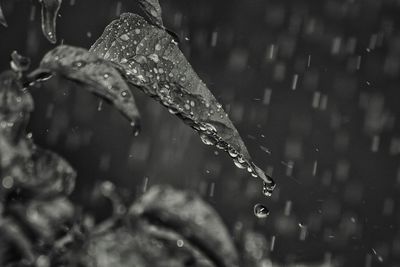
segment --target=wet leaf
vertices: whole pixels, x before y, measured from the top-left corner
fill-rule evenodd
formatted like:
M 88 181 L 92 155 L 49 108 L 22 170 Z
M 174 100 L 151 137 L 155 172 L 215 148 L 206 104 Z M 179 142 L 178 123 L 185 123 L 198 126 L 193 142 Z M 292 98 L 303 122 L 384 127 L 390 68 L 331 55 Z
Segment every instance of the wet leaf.
M 161 28 L 164 28 L 163 24 L 161 7 L 158 0 L 139 0 L 139 3 L 151 22 L 157 26 Z
M 199 251 L 207 258 L 217 266 L 238 266 L 238 258 L 237 253 L 229 234 L 218 214 L 210 206 L 194 193 L 176 190 L 170 187 L 154 186 L 130 208 L 128 215 L 133 226 L 138 222 L 146 222 L 160 229 L 153 235 L 173 236 L 172 232 L 181 239 L 182 247 L 185 244 L 189 245 Z
M 238 167 L 247 169 L 254 176 L 258 176 L 263 179 L 267 186 L 268 190 L 272 191 L 275 185 L 272 179 L 253 163 L 247 149 L 237 131 L 225 112 L 207 87 L 198 76 L 184 56 L 171 36 L 162 29 L 149 24 L 140 15 L 126 13 L 106 27 L 103 34 L 89 50 L 101 57 L 117 64 L 120 70 L 130 83 L 156 99 L 198 132 L 203 142 L 209 145 L 215 145 L 219 148 L 229 153 Z
M 58 14 L 62 1 L 63 0 L 39 0 L 42 6 L 41 12 L 42 20 L 42 29 L 43 33 L 48 40 L 52 43 L 56 43 L 56 21 Z
M 8 26 L 2 10 L 1 5 L 0 6 L 0 24 L 1 24 L 5 27 L 7 27 Z
M 124 115 L 131 121 L 131 124 L 134 128 L 135 134 L 139 129 L 139 113 L 135 103 L 134 98 L 128 86 L 118 71 L 114 68 L 113 64 L 102 59 L 84 49 L 75 47 L 62 45 L 57 47 L 45 55 L 40 65 L 40 69 L 34 74 L 38 75 L 44 72 L 55 72 L 70 80 L 75 81 L 85 86 L 89 91 L 109 101 Z

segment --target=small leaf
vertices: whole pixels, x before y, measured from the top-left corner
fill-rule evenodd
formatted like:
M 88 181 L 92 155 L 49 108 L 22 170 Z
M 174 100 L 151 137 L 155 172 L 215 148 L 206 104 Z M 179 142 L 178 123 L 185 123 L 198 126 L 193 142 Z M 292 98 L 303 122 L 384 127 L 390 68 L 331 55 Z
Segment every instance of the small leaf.
M 89 50 L 101 57 L 117 64 L 120 70 L 131 84 L 139 88 L 149 95 L 155 98 L 199 133 L 203 142 L 209 145 L 215 145 L 219 148 L 229 153 L 238 167 L 245 168 L 255 176 L 262 178 L 270 191 L 274 189 L 275 185 L 274 181 L 252 162 L 246 147 L 234 126 L 221 106 L 206 86 L 197 75 L 178 47 L 175 41 L 164 30 L 149 24 L 139 15 L 127 13 L 121 15 L 120 19 L 114 21 L 107 26 L 103 34 Z
M 134 98 L 128 86 L 118 71 L 114 68 L 113 64 L 102 59 L 84 49 L 75 47 L 62 45 L 57 47 L 46 54 L 42 60 L 40 65 L 40 69 L 35 72 L 35 76 L 41 74 L 49 70 L 60 74 L 65 78 L 81 83 L 79 84 L 87 85 L 86 88 L 93 93 L 109 101 L 124 115 L 131 121 L 131 124 L 134 128 L 136 134 L 139 129 L 139 113 L 135 103 Z
M 42 22 L 42 29 L 43 33 L 48 40 L 52 43 L 56 43 L 56 21 L 57 17 L 62 1 L 63 0 L 39 0 L 42 6 L 41 12 Z
M 175 232 L 187 243 L 200 251 L 217 266 L 238 266 L 238 256 L 229 233 L 220 217 L 214 209 L 193 192 L 180 191 L 168 186 L 154 186 L 143 196 L 132 205 L 128 214 L 129 218 L 133 226 L 138 221 L 144 220 L 145 221 L 167 231 Z
M 0 24 L 1 24 L 5 27 L 7 27 L 8 26 L 2 10 L 1 5 L 0 6 Z
M 152 23 L 161 28 L 164 28 L 163 24 L 161 7 L 158 0 L 139 0 L 139 4 L 142 8 Z

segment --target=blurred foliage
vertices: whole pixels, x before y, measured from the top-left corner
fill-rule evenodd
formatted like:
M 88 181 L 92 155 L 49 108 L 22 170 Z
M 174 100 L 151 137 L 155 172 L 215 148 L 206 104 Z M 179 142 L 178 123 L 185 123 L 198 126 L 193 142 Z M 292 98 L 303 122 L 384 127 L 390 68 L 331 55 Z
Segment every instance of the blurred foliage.
M 215 207 L 231 230 L 241 236 L 244 228 L 262 234 L 270 259 L 287 263 L 327 261 L 342 266 L 398 266 L 400 254 L 398 195 L 400 186 L 399 157 L 398 89 L 399 85 L 399 2 L 395 0 L 290 0 L 212 1 L 162 0 L 164 26 L 175 32 L 181 41 L 179 45 L 203 80 L 208 84 L 241 133 L 254 159 L 264 171 L 277 178 L 279 187 L 272 198 L 270 218 L 262 221 L 253 216 L 252 205 L 263 200 L 259 193 L 261 185 L 232 167 L 230 162 L 218 153 L 202 147 L 196 136 L 171 116 L 164 113 L 157 103 L 148 102 L 142 95 L 135 95 L 145 125 L 142 135 L 134 139 L 128 126 L 114 110 L 85 92 L 75 90 L 74 85 L 53 80 L 31 91 L 37 105 L 28 128 L 39 145 L 60 152 L 79 172 L 78 186 L 71 199 L 90 207 L 88 191 L 97 180 L 111 180 L 123 189 L 132 187 L 137 190 L 122 190 L 121 194 L 132 200 L 143 193 L 143 189 L 161 182 L 196 191 Z M 87 47 L 101 34 L 106 24 L 124 12 L 138 12 L 137 1 L 88 0 L 82 1 L 64 1 L 58 21 L 57 36 L 66 44 Z M 1 70 L 7 66 L 10 53 L 16 49 L 27 54 L 36 65 L 50 46 L 39 30 L 39 7 L 26 0 L 5 0 L 1 2 L 9 24 L 9 29 L 0 28 L 1 39 L 0 62 Z M 107 214 L 104 209 L 97 208 L 97 215 L 104 218 Z M 249 234 L 250 241 L 259 236 Z M 272 263 L 264 261 L 265 267 Z

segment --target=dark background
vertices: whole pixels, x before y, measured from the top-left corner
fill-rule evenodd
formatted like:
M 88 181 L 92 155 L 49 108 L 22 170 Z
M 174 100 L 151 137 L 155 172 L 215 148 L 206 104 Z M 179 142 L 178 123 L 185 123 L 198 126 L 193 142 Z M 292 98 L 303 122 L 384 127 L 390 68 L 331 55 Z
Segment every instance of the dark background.
M 202 144 L 197 134 L 154 101 L 139 92 L 134 93 L 141 112 L 143 129 L 141 135 L 134 137 L 127 121 L 116 111 L 105 103 L 99 108 L 99 100 L 88 93 L 75 90 L 72 84 L 62 84 L 55 80 L 32 90 L 36 106 L 29 126 L 38 144 L 56 151 L 69 160 L 79 173 L 77 189 L 73 196 L 76 201 L 90 207 L 90 189 L 97 180 L 112 180 L 130 200 L 140 196 L 145 184 L 172 184 L 179 188 L 197 191 L 216 208 L 232 232 L 246 229 L 262 233 L 269 244 L 275 235 L 275 247 L 268 257 L 277 262 L 331 262 L 343 266 L 400 266 L 399 196 L 400 182 L 400 124 L 398 120 L 400 93 L 400 0 L 302 0 L 282 1 L 264 0 L 226 1 L 204 0 L 161 0 L 165 25 L 180 36 L 182 49 L 195 69 L 227 111 L 246 143 L 256 163 L 274 177 L 279 185 L 271 200 L 261 195 L 261 182 L 235 167 L 228 156 Z M 137 1 L 85 0 L 64 0 L 57 26 L 58 42 L 88 48 L 100 36 L 105 26 L 122 12 L 138 12 Z M 42 35 L 40 27 L 40 6 L 37 1 L 19 0 L 1 0 L 9 28 L 0 28 L 0 70 L 8 69 L 10 53 L 15 50 L 32 58 L 34 68 L 45 52 L 53 47 Z M 271 209 L 269 219 L 259 220 L 253 214 L 253 205 L 259 201 Z M 96 206 L 104 212 L 109 208 Z

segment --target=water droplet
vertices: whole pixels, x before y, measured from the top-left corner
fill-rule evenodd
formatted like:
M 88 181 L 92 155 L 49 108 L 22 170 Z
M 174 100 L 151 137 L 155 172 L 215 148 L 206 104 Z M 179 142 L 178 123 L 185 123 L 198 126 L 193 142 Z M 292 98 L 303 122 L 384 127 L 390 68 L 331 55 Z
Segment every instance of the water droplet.
M 200 137 L 203 143 L 207 145 L 213 145 L 215 144 L 215 140 L 211 137 L 208 136 L 204 134 L 201 134 Z
M 263 191 L 262 191 L 265 196 L 269 197 L 273 194 L 272 193 L 276 186 L 275 182 L 271 179 L 270 183 L 264 182 L 263 183 Z
M 130 126 L 132 127 L 134 136 L 138 136 L 140 132 L 140 124 L 136 123 L 135 121 L 131 121 Z
M 231 150 L 230 148 L 228 152 L 229 154 L 232 158 L 236 158 L 238 155 L 238 153 L 235 149 L 231 148 Z
M 177 114 L 178 112 L 176 109 L 170 108 L 168 109 L 171 114 Z
M 257 203 L 254 207 L 254 214 L 257 218 L 261 219 L 265 218 L 269 215 L 269 211 L 264 205 Z
M 158 63 L 159 62 L 159 58 L 157 54 L 150 54 L 148 57 L 153 61 L 156 63 Z M 157 69 L 154 70 L 157 71 Z
M 127 97 L 128 93 L 127 91 L 122 91 L 121 94 L 122 97 Z
M 205 126 L 207 130 L 212 132 L 215 133 L 217 132 L 217 129 L 211 124 L 207 123 L 203 126 Z
M 233 161 L 236 167 L 239 167 L 237 168 L 243 169 L 247 167 L 245 164 L 241 163 L 236 159 L 238 158 L 234 158 Z
M 14 184 L 14 180 L 13 177 L 9 176 L 5 176 L 2 180 L 2 186 L 6 189 L 10 189 L 12 188 Z
M 243 163 L 246 161 L 243 159 L 243 155 L 239 155 L 237 158 L 237 159 L 239 163 Z
M 82 61 L 77 61 L 73 63 L 73 67 L 78 68 L 80 68 L 84 66 L 86 64 Z
M 177 241 L 177 246 L 179 247 L 183 247 L 184 243 L 184 241 L 180 239 L 178 240 Z
M 120 39 L 124 41 L 128 41 L 130 39 L 128 35 L 126 34 L 124 34 L 120 36 Z

